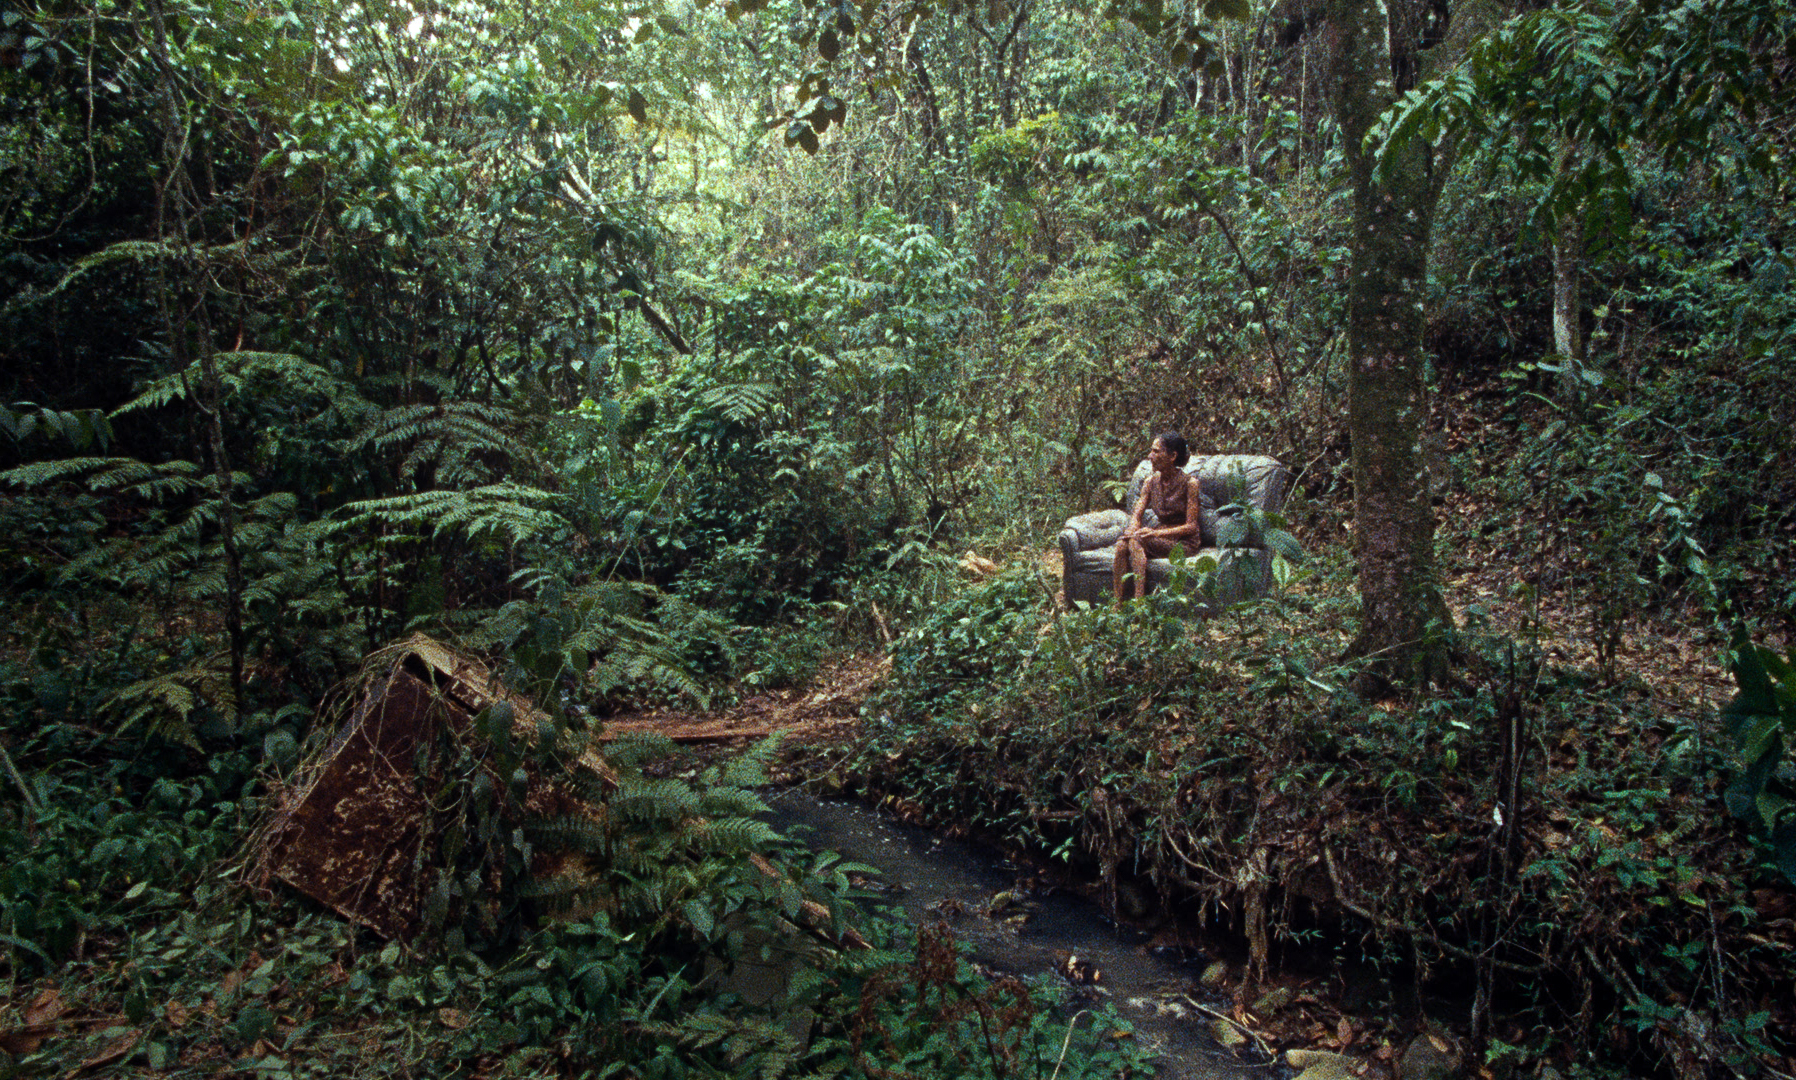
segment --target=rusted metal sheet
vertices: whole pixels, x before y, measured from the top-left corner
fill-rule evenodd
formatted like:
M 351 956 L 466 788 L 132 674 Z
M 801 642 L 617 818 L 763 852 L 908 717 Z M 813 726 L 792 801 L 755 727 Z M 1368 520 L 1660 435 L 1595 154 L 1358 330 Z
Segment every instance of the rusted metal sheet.
M 310 782 L 283 810 L 267 840 L 267 866 L 274 876 L 350 918 L 388 937 L 408 937 L 421 918 L 423 895 L 414 885 L 427 853 L 421 849 L 427 805 L 411 767 L 427 725 L 440 722 L 447 705 L 413 674 L 396 669 L 385 682 L 374 687 L 332 745 Z
M 520 741 L 535 741 L 548 718 L 528 700 L 506 690 L 486 667 L 441 643 L 420 635 L 391 650 L 385 674 L 369 681 L 350 716 L 327 747 L 305 768 L 257 843 L 249 874 L 260 888 L 277 879 L 383 936 L 409 940 L 424 927 L 426 898 L 445 860 L 433 824 L 430 792 L 454 801 L 440 755 L 428 751 L 446 733 L 461 741 L 479 738 L 473 721 L 481 709 L 501 700 L 513 706 L 513 731 Z M 606 808 L 581 800 L 561 782 L 531 774 L 517 816 L 523 820 L 585 815 L 602 824 Z M 531 857 L 531 876 L 539 881 L 565 873 L 583 876 L 591 872 L 575 853 L 536 850 Z M 617 776 L 597 750 L 588 748 L 574 765 L 596 774 L 604 787 L 616 788 Z M 807 898 L 800 907 L 800 922 L 821 932 L 831 925 L 828 910 Z M 762 855 L 750 854 L 747 859 L 762 874 L 784 881 L 785 875 Z M 848 930 L 838 943 L 866 949 L 858 934 Z M 496 786 L 506 781 L 487 772 Z
M 286 798 L 261 841 L 256 878 L 279 880 L 384 936 L 409 939 L 422 927 L 426 894 L 442 862 L 427 792 L 440 791 L 446 781 L 440 755 L 427 752 L 445 731 L 460 739 L 474 738 L 474 715 L 499 700 L 513 706 L 513 729 L 521 740 L 534 740 L 545 716 L 528 701 L 508 692 L 484 666 L 422 635 L 393 650 L 388 674 L 370 682 L 348 720 Z M 547 817 L 574 812 L 598 812 L 556 785 L 532 776 L 522 806 L 527 815 Z M 601 757 L 589 752 L 580 762 L 610 783 L 616 779 Z

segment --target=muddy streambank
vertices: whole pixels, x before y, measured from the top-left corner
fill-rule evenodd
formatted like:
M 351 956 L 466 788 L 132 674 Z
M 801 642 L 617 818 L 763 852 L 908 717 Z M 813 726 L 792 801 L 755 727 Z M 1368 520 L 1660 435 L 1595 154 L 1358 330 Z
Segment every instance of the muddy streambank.
M 1056 888 L 1031 867 L 968 842 L 943 837 L 859 803 L 817 797 L 793 788 L 768 794 L 774 826 L 813 847 L 833 851 L 881 870 L 872 887 L 916 925 L 946 922 L 982 966 L 1023 977 L 1049 976 L 1069 984 L 1069 1011 L 1104 1003 L 1115 1008 L 1156 1056 L 1160 1076 L 1172 1080 L 1270 1080 L 1293 1072 L 1254 1035 L 1226 1020 L 1232 1003 L 1215 985 L 1206 985 L 1205 972 L 1214 980 L 1218 958 L 1200 950 L 1155 944 L 1147 934 L 1110 921 L 1096 904 L 1072 891 Z

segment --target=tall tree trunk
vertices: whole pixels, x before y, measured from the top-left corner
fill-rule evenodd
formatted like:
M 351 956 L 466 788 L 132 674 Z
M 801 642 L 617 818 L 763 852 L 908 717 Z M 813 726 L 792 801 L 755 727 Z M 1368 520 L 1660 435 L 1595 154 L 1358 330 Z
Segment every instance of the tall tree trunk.
M 1452 151 L 1414 141 L 1380 174 L 1365 141 L 1377 118 L 1399 95 L 1395 70 L 1416 71 L 1422 58 L 1416 42 L 1395 41 L 1387 0 L 1349 0 L 1329 11 L 1339 34 L 1335 104 L 1351 177 L 1353 233 L 1348 292 L 1349 412 L 1355 500 L 1355 538 L 1363 627 L 1349 654 L 1373 659 L 1380 675 L 1424 683 L 1444 666 L 1446 635 L 1453 623 L 1441 590 L 1434 552 L 1434 530 L 1422 436 L 1427 413 L 1422 300 L 1434 214 Z M 1458 5 L 1452 33 L 1425 58 L 1441 63 L 1455 57 L 1469 37 Z M 1392 48 L 1410 50 L 1394 58 Z

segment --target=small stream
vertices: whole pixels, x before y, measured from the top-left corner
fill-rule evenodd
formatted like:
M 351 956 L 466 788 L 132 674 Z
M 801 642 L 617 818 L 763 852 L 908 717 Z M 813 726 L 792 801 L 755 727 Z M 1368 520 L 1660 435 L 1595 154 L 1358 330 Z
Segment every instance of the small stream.
M 1133 1025 L 1138 1035 L 1157 1057 L 1160 1077 L 1175 1080 L 1267 1080 L 1290 1070 L 1250 1062 L 1260 1057 L 1251 1046 L 1239 1055 L 1219 1044 L 1212 1034 L 1213 1019 L 1203 1007 L 1224 1011 L 1225 1000 L 1202 985 L 1200 977 L 1211 958 L 1150 947 L 1144 934 L 1113 924 L 1094 903 L 1075 894 L 1030 887 L 1030 870 L 986 849 L 909 826 L 860 803 L 822 799 L 794 789 L 767 795 L 776 828 L 810 845 L 880 869 L 884 894 L 914 923 L 946 921 L 984 967 L 1025 977 L 1054 973 L 1076 985 L 1078 994 L 1102 998 Z

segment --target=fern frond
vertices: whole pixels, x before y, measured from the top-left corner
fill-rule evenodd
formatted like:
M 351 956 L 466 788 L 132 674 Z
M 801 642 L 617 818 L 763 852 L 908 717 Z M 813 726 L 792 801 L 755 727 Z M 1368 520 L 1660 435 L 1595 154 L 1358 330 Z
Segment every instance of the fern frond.
M 563 533 L 571 528 L 566 519 L 550 508 L 561 498 L 544 490 L 506 481 L 464 491 L 436 490 L 348 504 L 343 512 L 349 516 L 339 523 L 342 528 L 378 523 L 406 529 L 427 530 L 435 536 L 458 532 L 475 541 L 484 536 L 502 536 L 517 544 L 547 535 Z
M 697 798 L 691 787 L 679 780 L 658 780 L 635 778 L 624 780 L 613 798 L 612 806 L 619 814 L 639 821 L 656 822 L 673 822 L 697 811 Z
M 574 762 L 566 770 L 563 778 L 575 798 L 589 805 L 596 806 L 604 804 L 611 796 L 613 789 L 610 779 L 583 765 L 570 753 L 568 756 Z
M 228 659 L 224 653 L 217 653 L 196 661 L 185 668 L 135 682 L 117 691 L 102 704 L 102 711 L 122 711 L 126 714 L 114 734 L 121 735 L 142 722 L 148 735 L 159 735 L 195 748 L 199 746 L 196 732 L 190 721 L 191 714 L 202 703 L 210 706 L 227 720 L 235 720 L 237 713 L 237 704 L 231 692 Z
M 519 415 L 503 406 L 472 401 L 454 401 L 439 405 L 408 405 L 386 410 L 368 421 L 352 440 L 354 446 L 384 452 L 406 449 L 399 468 L 402 476 L 413 477 L 434 463 L 441 481 L 452 486 L 491 484 L 500 476 L 516 474 L 544 475 L 548 472 L 533 444 L 519 436 L 514 429 L 525 423 Z
M 601 851 L 609 838 L 603 825 L 589 817 L 568 815 L 551 819 L 528 822 L 524 825 L 526 837 L 542 848 L 560 850 L 569 849 L 588 852 Z
M 0 482 L 32 488 L 62 481 L 74 480 L 90 472 L 117 462 L 132 460 L 115 458 L 83 457 L 30 463 L 0 473 Z
M 118 242 L 82 258 L 49 291 L 31 299 L 41 302 L 54 298 L 87 274 L 99 269 L 118 264 L 177 258 L 182 254 L 182 250 L 160 241 L 127 240 Z
M 170 496 L 188 494 L 205 485 L 197 466 L 190 462 L 178 460 L 160 464 L 150 464 L 131 458 L 78 457 L 56 460 L 34 462 L 0 473 L 0 482 L 11 483 L 26 487 L 39 487 L 61 482 L 83 482 L 94 491 L 116 490 L 121 493 L 159 501 Z
M 252 395 L 262 398 L 270 397 L 269 386 L 278 387 L 297 397 L 320 397 L 329 402 L 332 409 L 346 415 L 359 416 L 373 408 L 353 384 L 334 375 L 320 365 L 293 354 L 251 351 L 235 351 L 215 354 L 212 359 L 227 397 Z M 136 397 L 113 411 L 113 416 L 166 405 L 185 398 L 198 386 L 202 371 L 201 361 L 195 360 L 185 370 L 153 381 Z
M 712 786 L 703 790 L 700 800 L 700 812 L 713 818 L 736 817 L 750 818 L 768 812 L 767 804 L 755 792 L 735 787 Z
M 776 732 L 765 737 L 748 750 L 726 762 L 718 777 L 718 783 L 732 787 L 745 789 L 763 787 L 768 783 L 768 767 L 778 754 L 784 740 L 784 734 Z
M 703 705 L 709 702 L 711 691 L 686 665 L 683 660 L 662 648 L 652 647 L 642 641 L 633 641 L 620 646 L 594 666 L 589 678 L 595 690 L 605 695 L 625 688 L 646 685 L 658 686 Z
M 881 949 L 845 950 L 832 958 L 845 974 L 868 974 L 908 967 L 912 959 L 904 953 Z
M 720 412 L 726 419 L 736 423 L 749 424 L 769 414 L 777 401 L 777 388 L 774 384 L 762 382 L 747 382 L 713 388 L 699 396 L 702 407 Z
M 677 746 L 667 735 L 656 732 L 639 732 L 622 737 L 611 744 L 607 751 L 607 758 L 616 767 L 627 769 L 637 768 L 647 762 L 667 757 L 676 752 Z
M 439 409 L 434 405 L 415 404 L 390 408 L 371 418 L 364 427 L 352 437 L 351 444 L 357 449 L 389 450 L 395 446 L 428 435 L 433 429 L 435 419 L 440 415 Z
M 780 842 L 779 834 L 765 822 L 749 816 L 707 821 L 692 831 L 692 839 L 707 854 L 735 855 L 763 851 Z

